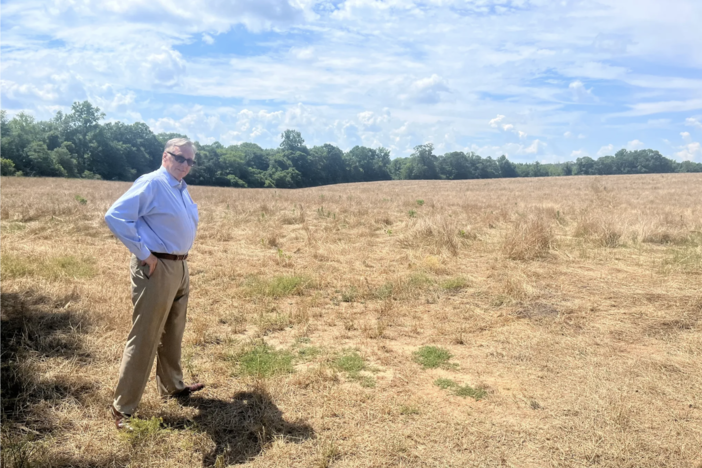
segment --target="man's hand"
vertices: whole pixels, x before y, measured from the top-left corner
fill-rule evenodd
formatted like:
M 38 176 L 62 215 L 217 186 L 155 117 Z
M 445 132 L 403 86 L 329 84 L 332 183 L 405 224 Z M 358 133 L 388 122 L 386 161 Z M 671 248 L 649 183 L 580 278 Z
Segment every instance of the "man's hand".
M 156 268 L 158 264 L 158 259 L 152 254 L 140 263 L 143 265 L 149 264 L 149 277 L 151 277 Z

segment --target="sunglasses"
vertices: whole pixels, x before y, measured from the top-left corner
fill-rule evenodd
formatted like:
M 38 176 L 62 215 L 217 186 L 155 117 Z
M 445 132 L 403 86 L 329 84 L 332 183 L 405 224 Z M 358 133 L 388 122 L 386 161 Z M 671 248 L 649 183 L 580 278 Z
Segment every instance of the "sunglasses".
M 187 165 L 191 167 L 197 163 L 194 159 L 185 158 L 179 155 L 174 154 L 170 152 L 166 151 L 169 155 L 171 155 L 176 162 L 180 164 L 182 164 L 187 162 Z

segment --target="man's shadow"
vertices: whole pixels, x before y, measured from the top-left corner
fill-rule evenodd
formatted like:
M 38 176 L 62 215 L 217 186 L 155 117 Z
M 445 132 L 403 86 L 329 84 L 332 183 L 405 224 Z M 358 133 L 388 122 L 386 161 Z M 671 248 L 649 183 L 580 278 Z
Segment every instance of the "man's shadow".
M 310 425 L 301 421 L 288 422 L 283 417 L 282 413 L 265 390 L 257 390 L 236 393 L 231 400 L 224 400 L 194 396 L 180 400 L 181 405 L 197 408 L 200 412 L 191 420 L 162 418 L 165 425 L 175 428 L 191 427 L 207 433 L 216 446 L 213 451 L 203 454 L 203 466 L 237 464 L 244 463 L 258 455 L 276 438 L 283 438 L 289 441 L 298 443 L 314 437 L 314 431 Z

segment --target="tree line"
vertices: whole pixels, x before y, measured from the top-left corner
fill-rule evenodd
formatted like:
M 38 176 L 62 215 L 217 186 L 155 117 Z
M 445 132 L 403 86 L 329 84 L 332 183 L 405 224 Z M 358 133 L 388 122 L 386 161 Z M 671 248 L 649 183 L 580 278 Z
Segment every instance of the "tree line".
M 572 162 L 551 164 L 531 163 L 512 163 L 504 154 L 496 159 L 458 151 L 436 156 L 432 143 L 415 146 L 412 156 L 391 159 L 388 149 L 356 146 L 346 153 L 330 143 L 309 148 L 298 131 L 286 130 L 281 135 L 279 148 L 265 149 L 254 143 L 243 143 L 226 147 L 217 142 L 204 145 L 194 142 L 197 149 L 197 162 L 186 179 L 189 184 L 236 187 L 296 188 L 341 183 L 407 179 L 467 179 L 686 172 L 702 172 L 702 164 L 689 161 L 678 162 L 663 156 L 657 151 L 649 149 L 633 151 L 621 150 L 614 155 L 597 158 L 582 157 Z M 165 142 L 172 138 L 186 136 L 174 133 L 153 133 L 145 123 L 126 124 L 119 122 L 100 123 L 106 115 L 88 101 L 74 103 L 69 114 L 59 112 L 50 120 L 38 121 L 23 112 L 8 120 L 5 110 L 0 111 L 1 159 L 1 175 L 8 176 L 64 177 L 132 181 L 142 174 L 155 170 L 160 166 Z

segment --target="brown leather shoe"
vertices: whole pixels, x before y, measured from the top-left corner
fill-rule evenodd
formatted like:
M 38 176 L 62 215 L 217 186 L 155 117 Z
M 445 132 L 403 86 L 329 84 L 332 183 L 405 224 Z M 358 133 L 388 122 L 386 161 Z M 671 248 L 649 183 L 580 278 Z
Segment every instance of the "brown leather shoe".
M 125 414 L 120 412 L 111 404 L 111 414 L 115 423 L 117 430 L 127 430 L 131 431 L 133 429 L 129 423 L 129 418 L 131 418 L 131 415 Z
M 206 386 L 200 383 L 196 383 L 191 385 L 185 387 L 185 388 L 170 395 L 171 398 L 188 398 L 191 394 L 201 390 Z

